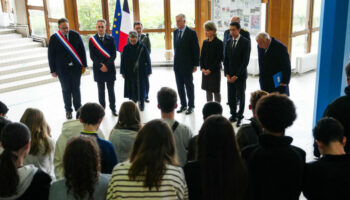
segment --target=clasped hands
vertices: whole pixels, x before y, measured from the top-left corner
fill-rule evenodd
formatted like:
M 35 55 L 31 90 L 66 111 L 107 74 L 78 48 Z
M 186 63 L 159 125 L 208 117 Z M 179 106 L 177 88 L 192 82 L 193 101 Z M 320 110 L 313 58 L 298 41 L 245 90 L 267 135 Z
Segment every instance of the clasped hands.
M 232 83 L 233 83 L 239 78 L 236 76 L 232 76 L 231 78 L 228 74 L 227 76 L 226 74 L 227 82 Z

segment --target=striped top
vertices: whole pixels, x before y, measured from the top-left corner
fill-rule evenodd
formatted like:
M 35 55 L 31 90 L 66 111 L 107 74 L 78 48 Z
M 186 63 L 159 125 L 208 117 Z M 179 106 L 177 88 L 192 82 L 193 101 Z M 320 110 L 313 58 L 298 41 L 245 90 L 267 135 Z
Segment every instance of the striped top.
M 127 161 L 128 162 L 121 163 L 114 167 L 111 180 L 110 181 L 107 193 L 107 200 L 130 199 L 135 199 L 158 200 L 188 200 L 188 193 L 183 171 L 182 168 L 171 165 L 167 165 L 167 169 L 163 177 L 162 176 L 162 181 L 158 191 L 154 186 L 150 191 L 148 187 L 143 187 L 143 182 L 139 181 L 134 181 L 129 179 L 128 172 L 131 166 L 131 163 Z

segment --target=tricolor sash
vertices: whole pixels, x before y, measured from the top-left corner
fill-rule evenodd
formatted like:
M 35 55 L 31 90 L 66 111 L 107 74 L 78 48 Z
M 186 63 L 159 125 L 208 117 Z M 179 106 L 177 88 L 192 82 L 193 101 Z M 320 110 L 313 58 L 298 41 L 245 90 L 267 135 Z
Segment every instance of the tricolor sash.
M 80 65 L 83 66 L 83 64 L 81 60 L 81 59 L 76 51 L 72 45 L 67 40 L 62 34 L 59 30 L 57 33 L 55 33 L 56 36 L 61 43 L 66 49 Z
M 103 45 L 102 45 L 97 37 L 97 35 L 93 36 L 90 39 L 92 43 L 101 54 L 108 59 L 111 57 L 110 54 L 107 49 L 104 48 Z

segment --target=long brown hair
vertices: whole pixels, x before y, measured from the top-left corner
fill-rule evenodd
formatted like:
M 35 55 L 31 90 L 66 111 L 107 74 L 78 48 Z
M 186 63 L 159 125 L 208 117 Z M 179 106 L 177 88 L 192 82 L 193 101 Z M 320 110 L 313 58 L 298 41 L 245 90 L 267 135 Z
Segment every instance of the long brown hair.
M 198 141 L 198 150 L 197 159 L 200 165 L 202 180 L 202 199 L 209 200 L 219 199 L 226 200 L 239 200 L 243 199 L 247 188 L 247 171 L 241 158 L 237 143 L 236 143 L 234 130 L 230 122 L 224 117 L 217 115 L 213 115 L 206 119 L 199 132 Z
M 49 137 L 51 137 L 50 130 L 50 128 L 47 123 L 42 112 L 38 109 L 32 108 L 27 108 L 19 121 L 27 125 L 31 132 L 31 145 L 30 154 L 35 155 L 39 154 L 40 148 L 40 144 L 43 143 L 45 148 L 44 153 L 44 154 L 48 154 L 54 149 L 51 149 L 49 142 Z
M 114 128 L 115 129 L 127 129 L 137 131 L 141 128 L 141 119 L 139 110 L 135 103 L 131 101 L 127 101 L 122 104 L 120 108 L 119 113 L 118 121 Z
M 92 138 L 85 136 L 79 136 L 74 138 L 69 141 L 67 146 L 63 157 L 64 175 L 66 179 L 66 184 L 68 188 L 68 193 L 72 193 L 75 199 L 84 199 L 87 194 L 89 200 L 93 199 L 94 186 L 98 179 L 100 168 L 100 160 L 99 151 L 96 142 Z
M 166 123 L 161 120 L 157 119 L 149 122 L 140 130 L 136 138 L 132 152 L 130 158 L 131 166 L 128 175 L 131 180 L 141 181 L 144 183 L 144 187 L 148 187 L 150 191 L 154 186 L 158 190 L 161 183 L 161 179 L 165 173 L 167 164 L 173 165 L 177 165 L 174 139 L 173 134 L 170 128 Z

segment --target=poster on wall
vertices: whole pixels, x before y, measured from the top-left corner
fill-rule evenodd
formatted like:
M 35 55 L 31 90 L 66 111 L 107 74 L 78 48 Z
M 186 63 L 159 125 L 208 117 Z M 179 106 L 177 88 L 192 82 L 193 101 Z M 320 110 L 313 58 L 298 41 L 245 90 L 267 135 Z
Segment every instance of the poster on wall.
M 229 28 L 230 21 L 233 16 L 238 16 L 241 20 L 241 26 L 249 31 L 252 35 L 256 35 L 261 29 L 261 0 L 212 0 L 212 19 L 217 25 L 219 35 Z

